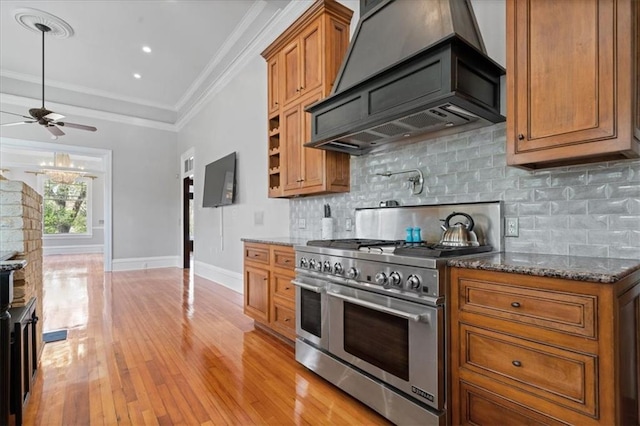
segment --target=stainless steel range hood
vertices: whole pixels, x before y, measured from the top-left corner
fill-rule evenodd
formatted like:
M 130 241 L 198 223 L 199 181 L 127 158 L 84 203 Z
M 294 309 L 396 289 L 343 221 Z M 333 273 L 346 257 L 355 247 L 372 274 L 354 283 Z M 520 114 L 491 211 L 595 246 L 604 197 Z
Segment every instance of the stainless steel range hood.
M 470 4 L 468 0 L 384 0 L 362 15 L 329 97 L 310 106 L 305 110 L 311 113 L 311 141 L 304 146 L 360 155 L 374 150 L 388 148 L 392 142 L 429 138 L 463 131 L 504 121 L 504 117 L 500 114 L 500 76 L 505 73 L 505 69 L 488 57 Z

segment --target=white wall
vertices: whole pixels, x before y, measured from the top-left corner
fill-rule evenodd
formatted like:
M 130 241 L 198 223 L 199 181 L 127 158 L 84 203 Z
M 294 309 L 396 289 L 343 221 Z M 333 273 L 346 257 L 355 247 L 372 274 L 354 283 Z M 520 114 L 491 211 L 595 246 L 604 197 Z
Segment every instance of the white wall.
M 73 129 L 65 129 L 66 135 L 57 140 L 60 144 L 112 150 L 112 183 L 113 251 L 114 269 L 118 269 L 116 264 L 136 259 L 144 259 L 147 264 L 154 258 L 161 258 L 163 262 L 178 265 L 179 242 L 175 231 L 179 223 L 179 203 L 176 196 L 179 192 L 178 167 L 176 160 L 176 136 L 175 132 L 81 116 L 77 114 L 68 114 L 63 110 L 55 109 L 60 113 L 67 115 L 70 121 L 97 126 L 98 131 L 94 133 Z M 30 125 L 1 127 L 1 137 L 52 143 L 47 132 L 40 125 Z M 1 110 L 15 112 L 26 111 L 27 107 L 2 103 Z
M 194 147 L 194 196 L 195 210 L 194 255 L 196 263 L 196 273 L 216 280 L 235 289 L 241 292 L 242 250 L 241 238 L 289 236 L 289 204 L 287 200 L 271 199 L 267 198 L 267 187 L 266 64 L 261 57 L 256 57 L 202 110 L 178 133 L 178 155 Z M 237 152 L 237 183 L 236 204 L 217 208 L 202 208 L 202 200 L 205 165 L 233 151 Z M 263 214 L 263 224 L 256 223 L 253 218 L 257 214 Z

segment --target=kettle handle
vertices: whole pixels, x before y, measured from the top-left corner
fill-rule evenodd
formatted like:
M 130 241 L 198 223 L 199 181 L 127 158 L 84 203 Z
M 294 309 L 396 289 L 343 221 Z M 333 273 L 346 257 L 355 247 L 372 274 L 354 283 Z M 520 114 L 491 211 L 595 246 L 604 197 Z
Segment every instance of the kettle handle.
M 467 227 L 468 231 L 472 231 L 475 225 L 473 220 L 471 216 L 465 213 L 461 212 L 455 212 L 455 211 L 445 218 L 444 223 L 445 221 L 444 226 L 448 229 L 450 226 L 450 220 L 452 217 L 459 216 L 457 215 L 463 216 L 468 220 L 468 224 Z

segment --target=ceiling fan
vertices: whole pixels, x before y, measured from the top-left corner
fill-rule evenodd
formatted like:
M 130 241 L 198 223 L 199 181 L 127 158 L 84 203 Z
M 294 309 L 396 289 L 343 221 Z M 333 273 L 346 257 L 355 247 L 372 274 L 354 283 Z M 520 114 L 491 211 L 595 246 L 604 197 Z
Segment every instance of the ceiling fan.
M 41 108 L 35 108 L 29 109 L 29 116 L 3 111 L 0 112 L 21 117 L 28 120 L 2 124 L 0 126 L 11 126 L 36 123 L 41 125 L 52 134 L 52 139 L 58 139 L 56 137 L 66 135 L 59 127 L 66 127 L 90 131 L 97 131 L 96 127 L 73 123 L 65 121 L 61 121 L 65 116 L 51 111 L 45 108 L 45 86 L 44 82 L 45 66 L 45 34 L 51 30 L 51 28 L 41 23 L 35 23 L 34 25 L 42 34 L 42 104 Z

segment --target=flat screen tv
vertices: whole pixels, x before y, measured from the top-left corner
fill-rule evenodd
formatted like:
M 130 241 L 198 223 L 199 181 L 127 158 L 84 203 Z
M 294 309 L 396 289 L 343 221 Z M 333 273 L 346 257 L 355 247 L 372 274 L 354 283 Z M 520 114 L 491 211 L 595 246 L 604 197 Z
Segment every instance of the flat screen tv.
M 216 207 L 233 204 L 235 199 L 235 180 L 236 158 L 236 152 L 232 153 L 213 162 L 207 165 L 205 169 L 205 174 L 203 198 L 203 207 Z

